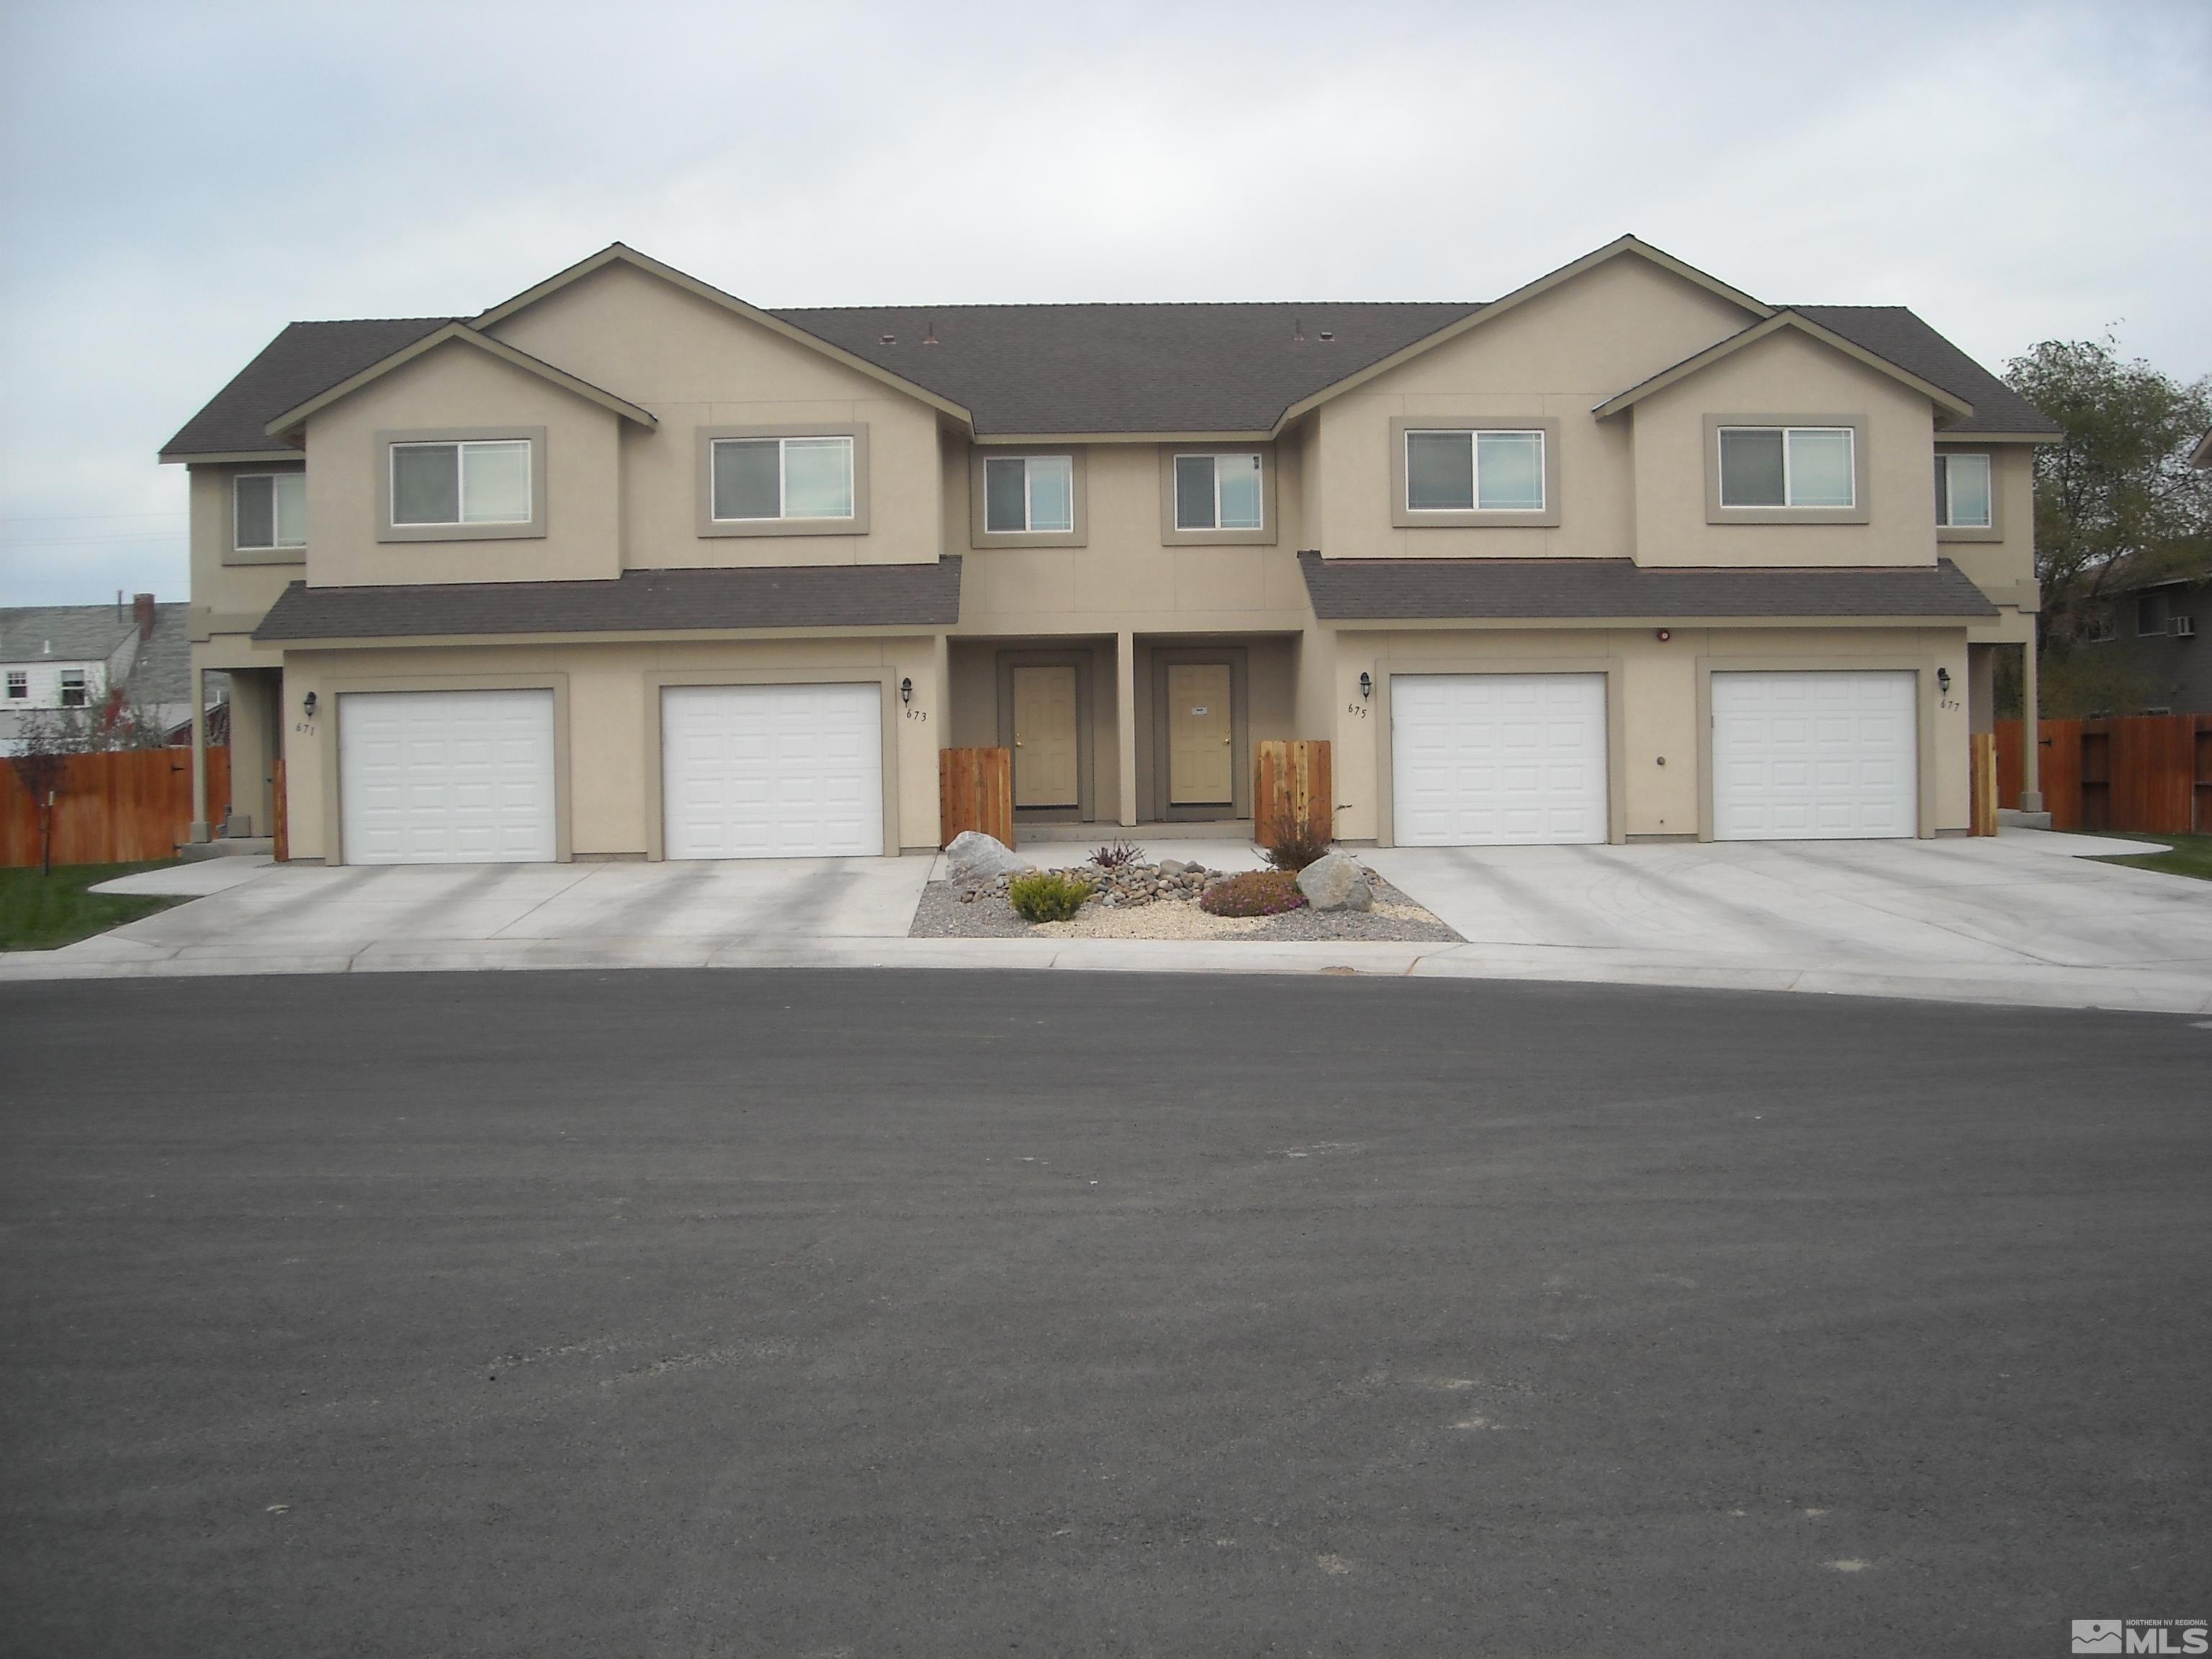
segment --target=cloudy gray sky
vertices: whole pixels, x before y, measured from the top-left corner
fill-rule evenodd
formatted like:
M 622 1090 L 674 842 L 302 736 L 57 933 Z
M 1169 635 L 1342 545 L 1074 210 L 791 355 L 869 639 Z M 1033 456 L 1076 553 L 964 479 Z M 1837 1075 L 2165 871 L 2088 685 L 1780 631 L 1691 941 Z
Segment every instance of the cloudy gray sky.
M 289 319 L 472 313 L 617 238 L 761 304 L 1111 300 L 1485 299 L 1631 230 L 1765 299 L 1911 305 L 1992 368 L 2039 339 L 2116 332 L 2124 349 L 2187 378 L 2211 372 L 2212 3 L 1826 5 L 1184 4 L 1066 7 L 594 3 L 150 5 L 0 0 L 0 604 L 92 602 L 124 589 L 185 597 L 185 477 L 154 451 Z

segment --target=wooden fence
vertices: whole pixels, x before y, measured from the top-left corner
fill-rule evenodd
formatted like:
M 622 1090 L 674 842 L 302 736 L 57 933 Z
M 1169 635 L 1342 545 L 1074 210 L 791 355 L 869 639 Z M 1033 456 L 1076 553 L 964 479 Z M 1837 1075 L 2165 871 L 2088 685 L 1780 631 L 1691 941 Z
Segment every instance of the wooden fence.
M 1999 786 L 1996 739 L 1994 733 L 1976 732 L 1970 737 L 1970 835 L 1977 836 L 1992 836 L 1998 834 Z
M 941 848 L 967 830 L 990 835 L 1011 848 L 1014 843 L 1012 752 L 1005 747 L 945 749 L 939 751 Z
M 54 810 L 52 858 L 56 866 L 151 860 L 170 858 L 188 836 L 192 818 L 191 750 L 182 747 L 129 750 L 70 757 L 64 762 Z M 0 760 L 0 866 L 35 866 L 41 862 L 40 812 L 10 765 Z M 216 746 L 207 750 L 210 811 L 216 811 L 229 796 L 229 750 Z
M 2039 781 L 2045 805 L 2057 830 L 2104 830 L 2170 834 L 2212 830 L 2212 714 L 2040 721 Z M 2000 803 L 2016 808 L 2022 788 L 2022 722 L 1997 721 L 1996 732 Z
M 1326 740 L 1263 740 L 1257 744 L 1256 781 L 1255 794 L 1255 840 L 1261 847 L 1271 847 L 1295 836 L 1326 843 L 1333 839 L 1334 792 L 1330 743 Z

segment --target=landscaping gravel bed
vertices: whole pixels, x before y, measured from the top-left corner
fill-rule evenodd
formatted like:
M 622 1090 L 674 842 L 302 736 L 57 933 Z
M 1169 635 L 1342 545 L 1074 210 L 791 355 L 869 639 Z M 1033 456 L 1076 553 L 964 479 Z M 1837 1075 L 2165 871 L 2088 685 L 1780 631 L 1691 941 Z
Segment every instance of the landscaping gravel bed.
M 926 885 L 909 932 L 911 937 L 1044 938 L 1109 937 L 1170 939 L 1225 939 L 1293 941 L 1458 942 L 1461 936 L 1370 869 L 1366 873 L 1375 902 L 1371 910 L 1318 912 L 1307 906 L 1275 917 L 1218 917 L 1201 911 L 1195 900 L 1210 872 L 1196 872 L 1196 879 L 1160 878 L 1152 866 L 1115 872 L 1112 905 L 1094 897 L 1072 921 L 1031 925 L 1015 914 L 1006 898 L 1004 877 L 972 889 L 947 879 Z M 1071 872 L 1103 881 L 1100 872 L 1085 865 Z

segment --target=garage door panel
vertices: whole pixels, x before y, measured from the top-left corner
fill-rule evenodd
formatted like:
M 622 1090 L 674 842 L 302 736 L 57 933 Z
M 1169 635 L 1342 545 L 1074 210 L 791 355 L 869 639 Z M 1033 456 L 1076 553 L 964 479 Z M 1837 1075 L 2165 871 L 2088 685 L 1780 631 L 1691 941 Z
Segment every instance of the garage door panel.
M 880 690 L 872 684 L 822 685 L 671 688 L 663 692 L 665 852 L 671 859 L 873 855 L 884 851 Z
M 1908 671 L 1796 671 L 1772 672 L 1717 672 L 1712 675 L 1714 829 L 1717 839 L 1872 838 L 1912 836 L 1917 829 L 1917 676 Z
M 343 693 L 338 697 L 341 855 L 349 863 L 546 861 L 556 857 L 553 696 L 550 690 Z
M 1407 846 L 1602 842 L 1607 835 L 1605 698 L 1603 676 L 1545 673 L 1395 676 L 1391 685 L 1394 810 L 1396 841 Z

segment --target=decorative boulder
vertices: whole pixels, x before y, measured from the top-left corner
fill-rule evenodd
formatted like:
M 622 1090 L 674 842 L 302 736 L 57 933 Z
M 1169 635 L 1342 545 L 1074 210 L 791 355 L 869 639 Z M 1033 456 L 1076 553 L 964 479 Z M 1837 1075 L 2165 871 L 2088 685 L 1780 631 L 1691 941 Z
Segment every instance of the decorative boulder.
M 1028 867 L 1006 844 L 982 832 L 969 830 L 958 835 L 945 849 L 949 877 L 955 882 L 968 885 L 979 884 Z
M 1182 874 L 1192 866 L 1183 861 L 1173 859 L 1168 859 L 1161 861 L 1158 867 L 1160 875 L 1165 877 Z
M 1373 903 L 1372 891 L 1362 869 L 1354 860 L 1340 853 L 1330 853 L 1300 872 L 1296 884 L 1316 912 L 1344 909 L 1369 910 Z

